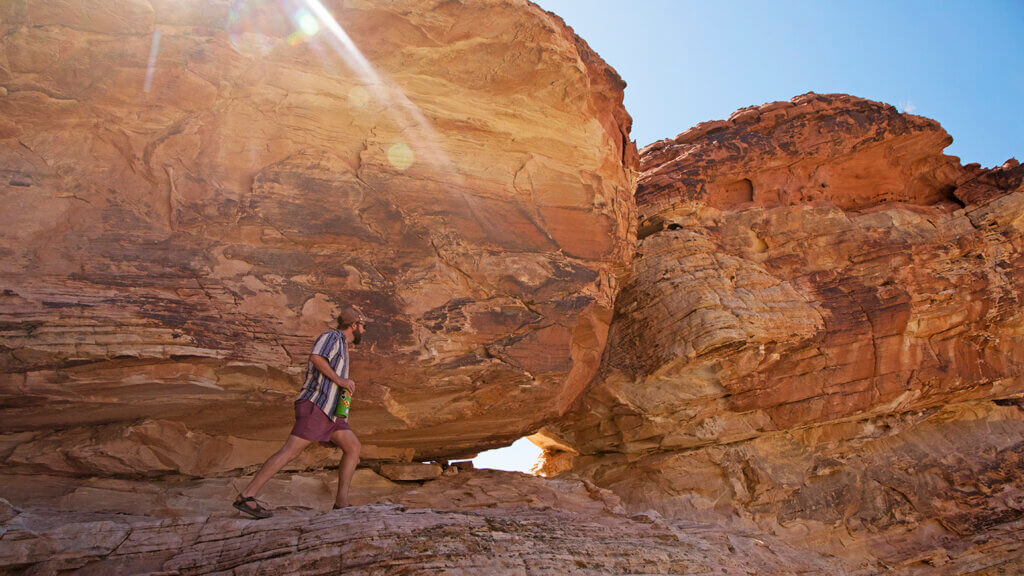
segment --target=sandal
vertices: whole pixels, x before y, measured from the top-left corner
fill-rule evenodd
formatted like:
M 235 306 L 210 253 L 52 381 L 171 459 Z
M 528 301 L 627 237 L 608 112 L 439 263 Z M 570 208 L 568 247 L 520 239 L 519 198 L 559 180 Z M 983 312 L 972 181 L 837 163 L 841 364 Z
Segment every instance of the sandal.
M 237 499 L 233 502 L 233 507 L 258 519 L 262 519 L 271 517 L 274 515 L 253 497 L 243 497 L 240 493 Z M 249 506 L 248 503 L 253 503 L 255 507 Z

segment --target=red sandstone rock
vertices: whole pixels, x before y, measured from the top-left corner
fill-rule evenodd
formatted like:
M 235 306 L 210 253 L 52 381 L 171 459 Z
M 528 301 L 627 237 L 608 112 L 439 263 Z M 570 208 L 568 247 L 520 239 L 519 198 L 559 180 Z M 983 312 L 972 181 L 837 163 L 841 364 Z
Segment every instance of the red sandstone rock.
M 872 574 L 876 566 L 803 551 L 770 535 L 747 533 L 742 528 L 667 522 L 656 513 L 632 514 L 622 509 L 614 495 L 585 482 L 568 479 L 547 480 L 518 473 L 490 471 L 465 471 L 405 491 L 393 492 L 383 501 L 327 512 L 331 495 L 322 488 L 319 505 L 300 498 L 327 484 L 334 474 L 273 479 L 267 489 L 276 513 L 273 519 L 257 521 L 242 519 L 228 505 L 232 488 L 219 479 L 181 483 L 155 495 L 151 483 L 81 481 L 92 486 L 53 486 L 50 497 L 34 497 L 31 506 L 0 522 L 0 570 L 47 572 L 78 568 L 88 571 L 133 573 L 175 571 L 184 574 L 257 571 L 296 574 L 343 570 L 347 573 L 401 572 L 411 574 L 538 574 L 705 573 L 716 572 L 774 574 L 823 573 Z M 148 515 L 109 512 L 126 510 L 122 502 L 141 497 L 187 501 L 191 508 L 155 510 Z M 366 497 L 366 470 L 360 470 L 353 496 Z M 1 478 L 18 493 L 28 488 L 18 478 Z M 93 507 L 68 511 L 68 504 L 87 502 Z M 65 478 L 36 477 L 54 484 L 71 483 Z M 59 512 L 64 520 L 56 525 L 49 519 Z M 56 497 L 62 489 L 74 489 L 70 496 Z
M 434 463 L 389 463 L 381 465 L 380 474 L 389 480 L 400 481 L 418 481 L 439 478 L 444 470 L 441 465 Z
M 619 295 L 602 372 L 576 411 L 543 430 L 537 441 L 546 448 L 546 473 L 570 470 L 620 494 L 626 507 L 652 507 L 676 518 L 701 518 L 731 511 L 754 519 L 763 527 L 813 541 L 818 549 L 850 549 L 896 566 L 971 546 L 965 538 L 1023 520 L 1024 420 L 1015 404 L 1024 393 L 1024 192 L 1019 165 L 984 171 L 941 154 L 951 138 L 932 120 L 899 114 L 889 106 L 847 96 L 813 94 L 738 112 L 728 121 L 709 123 L 643 149 L 638 198 L 640 240 L 632 272 Z
M 303 6 L 286 13 L 278 2 L 161 2 L 32 2 L 7 5 L 0 18 L 0 208 L 5 213 L 0 260 L 0 389 L 0 433 L 38 432 L 11 462 L 73 473 L 147 473 L 169 471 L 201 475 L 259 462 L 291 426 L 291 408 L 313 340 L 342 306 L 356 303 L 374 320 L 365 342 L 353 355 L 352 377 L 359 383 L 351 418 L 371 457 L 394 461 L 465 455 L 512 441 L 566 410 L 596 371 L 603 348 L 616 284 L 614 274 L 632 254 L 634 146 L 628 139 L 630 120 L 621 105 L 624 82 L 557 18 L 526 2 L 497 0 L 462 3 L 326 3 L 382 80 L 367 75 Z M 141 420 L 167 422 L 155 436 L 137 427 Z M 103 463 L 78 443 L 114 454 Z M 151 446 L 169 433 L 180 441 Z
M 76 567 L 91 571 L 208 573 L 219 570 L 261 570 L 298 574 L 345 568 L 347 572 L 400 571 L 405 573 L 502 574 L 526 569 L 539 574 L 675 573 L 798 574 L 978 574 L 987 568 L 1012 572 L 1023 564 L 1012 556 L 1021 544 L 1012 524 L 986 529 L 946 550 L 928 549 L 904 536 L 876 537 L 869 543 L 886 562 L 871 559 L 852 539 L 838 556 L 814 550 L 799 522 L 769 532 L 737 518 L 711 514 L 712 522 L 680 521 L 651 510 L 637 512 L 624 509 L 615 495 L 588 482 L 569 478 L 544 479 L 517 473 L 476 470 L 420 484 L 397 486 L 366 470 L 358 470 L 353 495 L 359 505 L 341 511 L 329 511 L 334 472 L 277 477 L 268 484 L 266 498 L 277 514 L 272 520 L 243 520 L 227 504 L 235 489 L 224 479 L 188 480 L 157 486 L 151 481 L 0 476 L 15 506 L 0 502 L 0 570 L 50 572 Z M 141 502 L 149 502 L 148 516 L 137 514 Z M 920 546 L 908 557 L 908 542 Z M 903 560 L 894 559 L 892 551 L 903 550 Z
M 0 255 L 0 390 L 4 498 L 0 499 L 0 570 L 201 573 L 213 571 L 300 573 L 348 568 L 411 573 L 510 571 L 812 573 L 1009 573 L 1018 571 L 1024 522 L 1021 299 L 1024 174 L 1015 160 L 991 171 L 941 155 L 950 138 L 935 122 L 850 96 L 812 94 L 743 110 L 644 149 L 638 190 L 640 246 L 623 290 L 600 376 L 575 410 L 535 438 L 547 450 L 546 471 L 578 473 L 551 480 L 465 470 L 424 483 L 400 485 L 363 468 L 356 473 L 353 501 L 403 503 L 318 514 L 330 500 L 333 472 L 275 477 L 264 495 L 281 503 L 277 518 L 254 525 L 228 508 L 237 472 L 263 460 L 291 425 L 288 411 L 311 340 L 341 304 L 358 303 L 377 321 L 355 359 L 360 388 L 353 414 L 368 460 L 405 461 L 464 456 L 517 437 L 564 412 L 598 368 L 620 268 L 632 251 L 631 169 L 637 166 L 618 77 L 557 18 L 525 3 L 492 1 L 469 4 L 331 5 L 365 55 L 417 108 L 389 88 L 387 104 L 321 36 L 306 39 L 270 4 L 32 2 L 0 7 L 0 204 L 7 218 Z M 314 468 L 337 455 L 313 448 L 289 470 Z
M 748 206 L 806 205 L 825 202 L 845 210 L 865 208 L 883 203 L 900 202 L 929 205 L 955 201 L 951 194 L 960 171 L 957 159 L 940 154 L 953 140 L 934 120 L 900 113 L 894 107 L 846 95 L 820 95 L 809 93 L 785 102 L 776 102 L 737 111 L 729 120 L 703 123 L 671 140 L 663 140 L 647 146 L 642 153 L 641 176 L 635 197 L 646 214 L 651 214 L 668 204 L 697 199 L 712 208 L 727 209 Z

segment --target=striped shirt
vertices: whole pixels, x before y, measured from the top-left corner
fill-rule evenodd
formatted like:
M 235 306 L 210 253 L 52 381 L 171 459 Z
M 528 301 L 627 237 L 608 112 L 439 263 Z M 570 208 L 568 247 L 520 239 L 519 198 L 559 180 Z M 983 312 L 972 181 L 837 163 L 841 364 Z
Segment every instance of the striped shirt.
M 335 411 L 340 395 L 341 389 L 326 375 L 321 372 L 312 362 L 308 361 L 306 371 L 305 381 L 296 401 L 303 400 L 309 400 L 318 406 L 332 421 L 336 421 Z M 343 332 L 336 330 L 332 330 L 321 334 L 315 342 L 311 355 L 318 355 L 326 358 L 330 366 L 339 377 L 348 378 L 349 368 L 349 360 L 347 342 Z

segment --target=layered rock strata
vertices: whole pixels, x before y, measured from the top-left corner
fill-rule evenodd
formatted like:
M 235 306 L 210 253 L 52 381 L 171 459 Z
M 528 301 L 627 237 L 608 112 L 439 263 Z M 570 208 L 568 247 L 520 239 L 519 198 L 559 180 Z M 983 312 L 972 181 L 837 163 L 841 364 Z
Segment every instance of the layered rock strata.
M 275 518 L 258 521 L 240 519 L 225 503 L 232 491 L 224 480 L 192 481 L 155 494 L 150 483 L 100 480 L 70 485 L 66 478 L 50 478 L 35 485 L 4 477 L 17 488 L 18 503 L 0 500 L 0 571 L 12 573 L 54 573 L 75 569 L 85 573 L 272 574 L 321 574 L 340 570 L 354 574 L 709 574 L 714 573 L 784 575 L 813 573 L 876 574 L 878 565 L 850 562 L 796 548 L 775 537 L 750 531 L 750 527 L 669 522 L 656 513 L 627 513 L 611 493 L 579 480 L 546 480 L 517 473 L 489 471 L 462 472 L 412 488 L 394 486 L 362 469 L 356 479 L 361 506 L 331 512 L 319 511 L 330 504 L 329 477 L 308 474 L 276 479 L 268 485 L 267 498 L 277 503 Z M 126 502 L 150 497 L 155 505 L 145 517 Z M 52 521 L 59 509 L 63 521 Z
M 68 571 L 115 573 L 322 573 L 341 569 L 354 574 L 609 574 L 632 573 L 793 575 L 797 574 L 1010 575 L 1024 568 L 1019 520 L 980 531 L 940 554 L 930 551 L 900 562 L 885 563 L 866 554 L 849 560 L 827 553 L 788 533 L 767 531 L 749 521 L 723 514 L 706 523 L 666 517 L 653 510 L 629 511 L 612 492 L 578 479 L 544 479 L 517 473 L 481 470 L 452 472 L 450 467 L 443 478 L 424 483 L 394 483 L 362 468 L 356 473 L 353 509 L 330 512 L 334 473 L 305 473 L 276 476 L 263 494 L 276 513 L 272 520 L 244 520 L 226 504 L 235 491 L 228 478 L 163 482 L 48 476 L 0 476 L 8 500 L 0 499 L 0 571 L 17 575 Z
M 624 82 L 559 19 L 521 0 L 358 2 L 307 3 L 108 0 L 104 2 L 13 2 L 0 8 L 0 206 L 5 216 L 0 253 L 0 431 L 6 464 L 70 474 L 214 474 L 262 461 L 291 426 L 291 408 L 312 342 L 342 306 L 357 305 L 373 320 L 366 339 L 353 354 L 352 377 L 360 384 L 351 416 L 371 459 L 407 461 L 462 456 L 515 440 L 565 410 L 597 370 L 611 315 L 616 273 L 632 254 L 634 147 L 628 137 L 630 119 L 621 105 Z
M 989 171 L 941 154 L 952 139 L 935 122 L 852 96 L 810 94 L 737 112 L 729 120 L 709 123 L 644 148 L 637 194 L 640 238 L 632 273 L 619 296 L 601 374 L 577 410 L 536 437 L 546 448 L 546 473 L 570 470 L 620 494 L 627 506 L 651 507 L 676 518 L 738 513 L 824 549 L 874 556 L 893 566 L 922 559 L 940 563 L 970 537 L 995 527 L 1014 527 L 1024 516 L 1024 413 L 1020 407 L 1024 388 L 1024 170 L 1014 161 Z M 993 554 L 992 565 L 1020 553 L 1020 548 Z

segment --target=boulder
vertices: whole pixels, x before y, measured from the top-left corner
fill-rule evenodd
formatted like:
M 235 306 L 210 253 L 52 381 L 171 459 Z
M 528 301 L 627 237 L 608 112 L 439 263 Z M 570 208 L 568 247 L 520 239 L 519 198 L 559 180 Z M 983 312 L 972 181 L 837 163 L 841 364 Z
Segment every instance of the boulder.
M 226 453 L 180 465 L 142 457 L 152 436 L 134 432 L 142 421 L 177 422 L 174 435 L 212 439 L 228 452 L 244 442 L 281 442 L 292 424 L 291 404 L 303 379 L 310 346 L 342 307 L 357 304 L 372 321 L 363 343 L 353 349 L 351 377 L 358 383 L 350 420 L 370 452 L 383 459 L 422 460 L 467 455 L 513 441 L 566 411 L 598 368 L 611 315 L 617 275 L 633 252 L 635 148 L 630 139 L 621 78 L 557 17 L 520 0 L 360 2 L 299 3 L 159 0 L 118 2 L 20 2 L 3 9 L 0 25 L 0 208 L 5 215 L 0 254 L 0 433 L 45 432 L 47 445 L 60 452 L 101 425 L 120 440 L 103 448 L 136 455 L 119 459 L 115 472 L 147 474 L 171 468 L 199 476 L 260 462 L 269 451 Z M 57 468 L 73 473 L 78 465 L 65 458 Z M 95 466 L 83 461 L 80 473 L 95 473 Z
M 901 114 L 886 105 L 849 96 L 812 94 L 741 111 L 730 118 L 645 147 L 637 193 L 640 239 L 632 271 L 618 297 L 604 365 L 576 411 L 541 430 L 536 443 L 546 448 L 542 469 L 546 474 L 575 473 L 615 492 L 630 509 L 654 509 L 668 517 L 698 519 L 733 513 L 837 552 L 858 545 L 858 553 L 894 565 L 953 550 L 992 526 L 1008 531 L 1023 518 L 1024 418 L 1018 406 L 1024 386 L 1024 172 L 1013 163 L 987 171 L 941 154 L 951 139 L 934 120 Z

